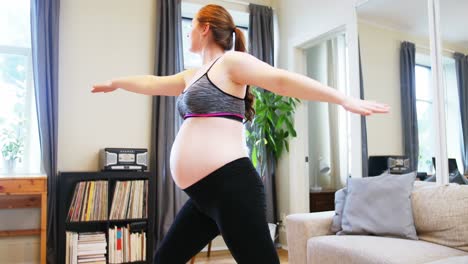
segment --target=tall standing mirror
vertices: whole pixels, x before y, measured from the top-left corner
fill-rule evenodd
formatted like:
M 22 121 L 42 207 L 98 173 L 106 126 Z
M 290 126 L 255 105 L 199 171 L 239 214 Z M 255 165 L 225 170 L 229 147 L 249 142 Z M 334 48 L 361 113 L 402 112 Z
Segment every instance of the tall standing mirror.
M 308 121 L 308 159 L 306 171 L 308 171 L 310 188 L 310 192 L 332 193 L 337 189 L 341 188 L 346 182 L 346 178 L 348 174 L 348 145 L 349 141 L 348 118 L 347 114 L 342 108 L 337 105 L 311 101 L 306 101 Z M 337 29 L 323 35 L 314 40 L 303 49 L 307 76 L 347 94 L 348 84 L 348 66 L 346 36 L 344 29 Z M 310 209 L 314 211 L 313 204 Z
M 441 57 L 442 69 L 443 89 L 445 90 L 446 134 L 447 151 L 449 174 L 449 182 L 455 182 L 461 184 L 468 184 L 466 176 L 468 173 L 468 149 L 467 145 L 468 141 L 468 31 L 466 28 L 466 18 L 468 7 L 468 1 L 447 0 L 439 1 L 440 19 L 440 35 L 442 47 L 442 59 Z
M 428 9 L 427 0 L 415 0 L 411 1 L 397 0 L 369 0 L 357 6 L 358 33 L 360 48 L 361 90 L 366 100 L 373 100 L 386 103 L 392 108 L 389 114 L 369 116 L 363 123 L 365 137 L 367 133 L 367 154 L 369 158 L 367 176 L 375 176 L 392 166 L 388 161 L 389 157 L 403 162 L 396 167 L 394 173 L 412 171 L 422 172 L 420 176 L 424 179 L 430 177 L 434 172 L 432 157 L 434 157 L 434 126 L 432 108 L 432 85 Z M 428 175 L 423 177 L 424 173 Z

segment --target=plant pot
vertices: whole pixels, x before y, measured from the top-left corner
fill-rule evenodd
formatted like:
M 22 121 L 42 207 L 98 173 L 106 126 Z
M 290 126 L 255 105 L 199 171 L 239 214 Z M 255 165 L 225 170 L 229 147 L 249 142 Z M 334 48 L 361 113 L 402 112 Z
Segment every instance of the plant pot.
M 273 241 L 274 243 L 276 236 L 276 229 L 277 225 L 272 223 L 268 223 L 270 234 Z
M 3 165 L 4 171 L 8 174 L 13 174 L 15 170 L 16 166 L 16 160 L 5 160 L 3 161 Z

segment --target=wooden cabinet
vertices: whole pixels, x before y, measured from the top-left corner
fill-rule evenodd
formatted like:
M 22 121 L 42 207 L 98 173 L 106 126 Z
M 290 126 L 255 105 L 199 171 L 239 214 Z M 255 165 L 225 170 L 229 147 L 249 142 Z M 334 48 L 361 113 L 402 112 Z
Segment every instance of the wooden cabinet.
M 14 177 L 0 177 L 0 209 L 32 208 L 41 208 L 41 223 L 40 228 L 36 229 L 20 230 L 0 230 L 0 237 L 13 236 L 40 235 L 40 264 L 46 264 L 46 245 L 47 199 L 47 178 L 44 176 L 36 176 L 24 177 L 16 176 Z
M 330 211 L 334 210 L 334 195 L 336 191 L 337 190 L 321 190 L 323 191 L 315 192 L 310 192 L 310 212 Z

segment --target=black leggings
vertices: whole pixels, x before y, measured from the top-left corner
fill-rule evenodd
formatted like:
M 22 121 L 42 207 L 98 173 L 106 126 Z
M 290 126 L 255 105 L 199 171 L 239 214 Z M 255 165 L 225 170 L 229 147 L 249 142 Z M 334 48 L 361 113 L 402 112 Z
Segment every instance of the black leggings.
M 184 190 L 190 198 L 178 213 L 168 232 L 155 254 L 154 263 L 161 264 L 184 264 L 205 247 L 212 239 L 221 234 L 236 262 L 242 264 L 254 263 L 259 264 L 280 264 L 279 259 L 271 237 L 266 219 L 266 209 L 264 187 L 260 178 L 249 158 L 245 157 L 231 161 L 207 176 Z

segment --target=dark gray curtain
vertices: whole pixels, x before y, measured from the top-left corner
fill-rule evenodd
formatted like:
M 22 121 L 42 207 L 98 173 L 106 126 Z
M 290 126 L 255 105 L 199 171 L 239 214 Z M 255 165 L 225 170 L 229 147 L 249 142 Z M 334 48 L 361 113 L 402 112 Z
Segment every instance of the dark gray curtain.
M 369 176 L 368 169 L 368 152 L 367 131 L 366 117 L 361 115 L 361 138 L 362 150 L 361 154 L 362 162 L 362 177 L 367 177 Z M 364 99 L 364 83 L 362 70 L 361 55 L 360 45 L 360 41 L 358 39 L 358 46 L 359 66 L 360 88 L 360 99 Z
M 405 154 L 410 160 L 410 171 L 417 171 L 418 165 L 419 148 L 418 131 L 416 104 L 415 73 L 415 44 L 408 42 L 401 43 L 400 56 L 400 74 L 401 96 L 402 118 L 402 123 Z
M 468 56 L 459 53 L 455 53 L 454 57 L 456 64 L 456 71 L 458 88 L 460 109 L 461 116 L 462 132 L 462 157 L 464 169 L 464 174 L 468 174 Z
M 152 110 L 151 159 L 150 164 L 152 177 L 156 180 L 156 186 L 153 186 L 153 190 L 156 194 L 156 208 L 155 225 L 153 230 L 154 234 L 155 244 L 153 247 L 155 251 L 159 244 L 167 232 L 179 210 L 189 197 L 179 188 L 173 182 L 169 164 L 171 148 L 176 135 L 182 122 L 181 118 L 176 113 L 176 97 L 160 96 L 154 96 Z M 157 76 L 163 76 L 175 74 L 183 70 L 183 63 L 181 15 L 181 0 L 158 0 L 156 10 L 156 48 L 154 74 Z
M 36 106 L 41 154 L 42 166 L 48 178 L 47 217 L 47 251 L 46 253 L 47 263 L 57 263 L 57 197 L 55 196 L 57 188 L 57 145 L 58 123 L 58 87 L 59 15 L 60 0 L 31 0 L 31 40 Z
M 251 4 L 249 6 L 250 15 L 249 13 L 249 53 L 261 60 L 271 65 L 274 65 L 274 39 L 273 16 L 273 11 L 271 7 Z M 266 160 L 267 164 L 265 172 L 265 175 L 261 175 L 264 179 L 267 209 L 267 221 L 271 223 L 277 223 L 277 205 L 276 196 L 275 175 L 276 161 L 273 155 L 268 155 Z M 246 129 L 250 129 L 249 125 Z M 263 90 L 263 92 L 269 92 L 264 90 Z
M 249 53 L 269 64 L 274 66 L 274 38 L 273 15 L 273 11 L 271 7 L 264 6 L 251 4 L 249 6 L 250 13 L 249 18 Z

